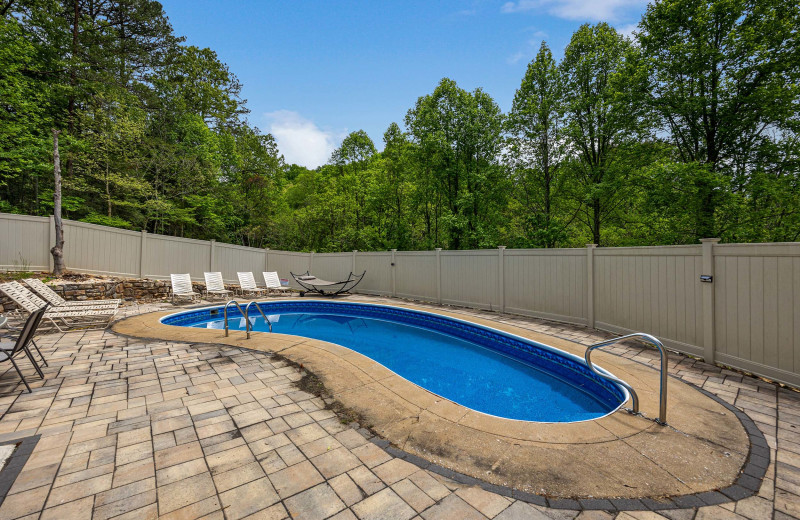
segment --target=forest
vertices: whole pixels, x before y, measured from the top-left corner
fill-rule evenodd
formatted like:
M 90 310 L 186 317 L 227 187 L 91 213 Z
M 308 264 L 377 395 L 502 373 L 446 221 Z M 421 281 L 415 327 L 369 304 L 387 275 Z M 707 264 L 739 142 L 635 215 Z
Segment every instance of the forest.
M 562 56 L 555 56 L 544 41 L 521 79 L 510 110 L 504 113 L 489 93 L 479 88 L 469 92 L 445 77 L 387 128 L 378 147 L 363 130 L 349 133 L 324 166 L 312 170 L 284 161 L 273 138 L 250 123 L 240 81 L 212 49 L 188 45 L 173 30 L 161 4 L 151 0 L 0 0 L 0 211 L 45 216 L 53 211 L 53 129 L 60 131 L 64 217 L 103 225 L 276 249 L 310 251 L 469 249 L 504 246 L 518 248 L 688 244 L 709 236 L 728 242 L 798 241 L 800 232 L 800 5 L 794 0 L 658 0 L 650 4 L 631 38 L 606 23 L 586 24 L 575 31 Z

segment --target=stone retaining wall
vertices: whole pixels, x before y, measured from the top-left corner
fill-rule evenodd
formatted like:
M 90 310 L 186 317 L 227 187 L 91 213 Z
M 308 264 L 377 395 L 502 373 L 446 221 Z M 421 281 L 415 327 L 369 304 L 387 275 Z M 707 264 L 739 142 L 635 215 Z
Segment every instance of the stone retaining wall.
M 47 284 L 66 300 L 81 300 L 123 299 L 128 302 L 149 302 L 168 299 L 171 285 L 169 281 L 144 279 L 112 279 L 84 282 L 57 284 Z M 12 311 L 16 305 L 4 295 L 0 295 L 0 307 L 5 311 Z M 202 294 L 205 287 L 204 283 L 193 282 L 193 287 L 195 291 Z M 228 290 L 234 291 L 239 286 L 225 285 Z

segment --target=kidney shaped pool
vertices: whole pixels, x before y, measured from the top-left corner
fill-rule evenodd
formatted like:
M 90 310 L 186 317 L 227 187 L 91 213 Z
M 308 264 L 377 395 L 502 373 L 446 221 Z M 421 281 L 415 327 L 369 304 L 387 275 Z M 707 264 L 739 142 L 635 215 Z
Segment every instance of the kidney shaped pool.
M 517 336 L 469 322 L 436 314 L 384 305 L 307 300 L 299 301 L 257 303 L 271 321 L 273 332 L 311 338 L 338 344 L 367 356 L 406 379 L 440 396 L 482 413 L 517 420 L 543 422 L 570 422 L 594 419 L 613 412 L 627 400 L 628 394 L 623 388 L 592 373 L 581 358 L 552 347 Z M 219 329 L 224 328 L 223 307 L 212 307 L 173 314 L 162 318 L 162 324 Z M 245 330 L 245 319 L 236 307 L 229 307 L 229 329 Z M 258 311 L 252 309 L 249 317 L 253 330 L 269 333 L 268 325 Z

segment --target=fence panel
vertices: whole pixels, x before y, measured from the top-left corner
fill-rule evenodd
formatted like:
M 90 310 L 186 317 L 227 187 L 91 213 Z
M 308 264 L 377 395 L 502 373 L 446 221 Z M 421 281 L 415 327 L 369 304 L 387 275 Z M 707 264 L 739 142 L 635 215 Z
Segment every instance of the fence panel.
M 492 310 L 500 309 L 499 272 L 499 255 L 497 250 L 472 250 L 470 251 L 441 251 L 441 290 L 443 303 Z
M 355 292 L 383 295 L 391 295 L 391 252 L 375 252 L 363 253 L 359 252 L 356 256 L 356 273 L 359 274 L 366 270 L 366 274 L 364 278 L 357 287 Z
M 437 262 L 435 251 L 423 251 L 403 252 L 397 251 L 395 255 L 395 272 L 396 296 L 426 301 L 437 301 L 437 282 L 436 278 Z
M 355 272 L 368 271 L 357 292 L 435 301 L 440 294 L 443 303 L 523 314 L 594 326 L 619 333 L 642 331 L 658 336 L 669 347 L 791 384 L 800 386 L 800 243 L 772 244 L 709 244 L 705 245 L 584 249 L 441 251 L 438 258 L 435 251 L 395 252 L 393 268 L 391 252 L 356 253 Z M 123 230 L 67 220 L 65 224 L 65 261 L 68 269 L 89 273 L 168 279 L 170 273 L 190 272 L 194 280 L 203 280 L 203 271 L 220 270 L 227 282 L 237 282 L 236 271 L 252 271 L 260 281 L 262 270 L 277 271 L 281 278 L 290 279 L 289 273 L 310 271 L 324 279 L 340 279 L 352 270 L 353 252 L 318 254 L 267 250 Z M 52 234 L 51 219 L 0 213 L 0 270 L 49 270 Z M 713 275 L 713 284 L 700 283 L 700 274 Z
M 50 225 L 48 217 L 43 217 L 9 214 L 0 213 L 0 270 L 49 270 Z
M 504 257 L 505 307 L 508 312 L 535 316 L 583 325 L 587 324 L 587 253 L 585 249 L 522 249 L 518 250 L 505 250 Z
M 626 248 L 599 248 L 594 251 L 594 304 L 597 328 L 623 333 L 641 331 L 655 335 L 670 347 L 696 355 L 703 355 L 703 335 L 702 331 L 703 315 L 701 285 L 699 281 L 702 264 L 702 246 L 687 246 L 638 247 Z
M 171 273 L 190 273 L 193 280 L 204 281 L 203 273 L 210 270 L 211 249 L 210 242 L 183 238 L 148 234 L 146 239 L 143 271 L 144 277 L 158 279 L 168 279 Z
M 353 252 L 348 253 L 334 253 L 314 254 L 313 260 L 312 273 L 321 279 L 331 281 L 341 281 L 345 279 L 353 269 Z
M 252 272 L 258 281 L 261 277 L 265 266 L 265 250 L 256 248 L 234 245 L 215 243 L 214 249 L 215 253 L 214 260 L 214 270 L 222 272 L 223 278 L 225 282 L 238 284 L 238 279 L 237 272 L 241 271 L 246 272 Z M 259 285 L 264 285 L 262 281 Z
M 299 287 L 290 275 L 290 272 L 297 274 L 306 272 L 309 268 L 309 253 L 278 251 L 270 250 L 268 253 L 268 266 L 267 271 L 273 271 L 277 272 L 280 278 L 289 280 L 290 286 L 295 287 Z M 263 284 L 263 275 L 259 275 L 258 280 Z
M 76 244 L 80 247 L 64 247 L 64 259 L 66 268 L 73 271 L 125 277 L 138 277 L 141 257 L 141 232 L 130 231 L 75 221 L 65 220 L 64 225 L 65 244 Z
M 783 244 L 727 244 L 714 246 L 715 318 L 715 335 L 716 359 L 720 362 L 783 381 L 800 383 L 800 286 L 800 243 Z

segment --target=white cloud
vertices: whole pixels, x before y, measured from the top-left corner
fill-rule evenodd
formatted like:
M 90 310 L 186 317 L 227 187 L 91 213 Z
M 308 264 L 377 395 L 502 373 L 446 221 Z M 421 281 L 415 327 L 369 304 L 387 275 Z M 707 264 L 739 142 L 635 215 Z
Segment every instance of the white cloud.
M 519 51 L 508 57 L 506 61 L 507 61 L 508 64 L 513 65 L 517 63 L 526 57 L 526 53 L 521 51 Z
M 517 52 L 509 56 L 505 61 L 510 65 L 514 65 L 523 60 L 530 61 L 537 53 L 542 41 L 547 38 L 547 33 L 539 30 L 533 30 L 532 28 L 534 38 L 528 40 L 525 45 L 525 49 Z
M 315 168 L 326 163 L 341 140 L 341 133 L 324 130 L 318 127 L 315 123 L 296 112 L 287 110 L 279 110 L 264 114 L 269 123 L 269 131 L 275 138 L 279 149 L 287 163 L 294 163 L 310 168 Z
M 616 27 L 617 32 L 630 39 L 635 39 L 634 31 L 638 31 L 638 24 L 633 23 L 631 24 L 622 25 Z
M 501 8 L 501 13 L 510 13 L 519 12 L 536 9 L 542 3 L 537 0 L 520 0 L 517 2 L 509 1 L 504 4 Z
M 630 9 L 639 9 L 647 4 L 647 0 L 518 0 L 506 2 L 501 8 L 501 12 L 510 13 L 543 10 L 554 16 L 574 20 L 607 21 L 614 21 L 624 18 L 624 11 Z

